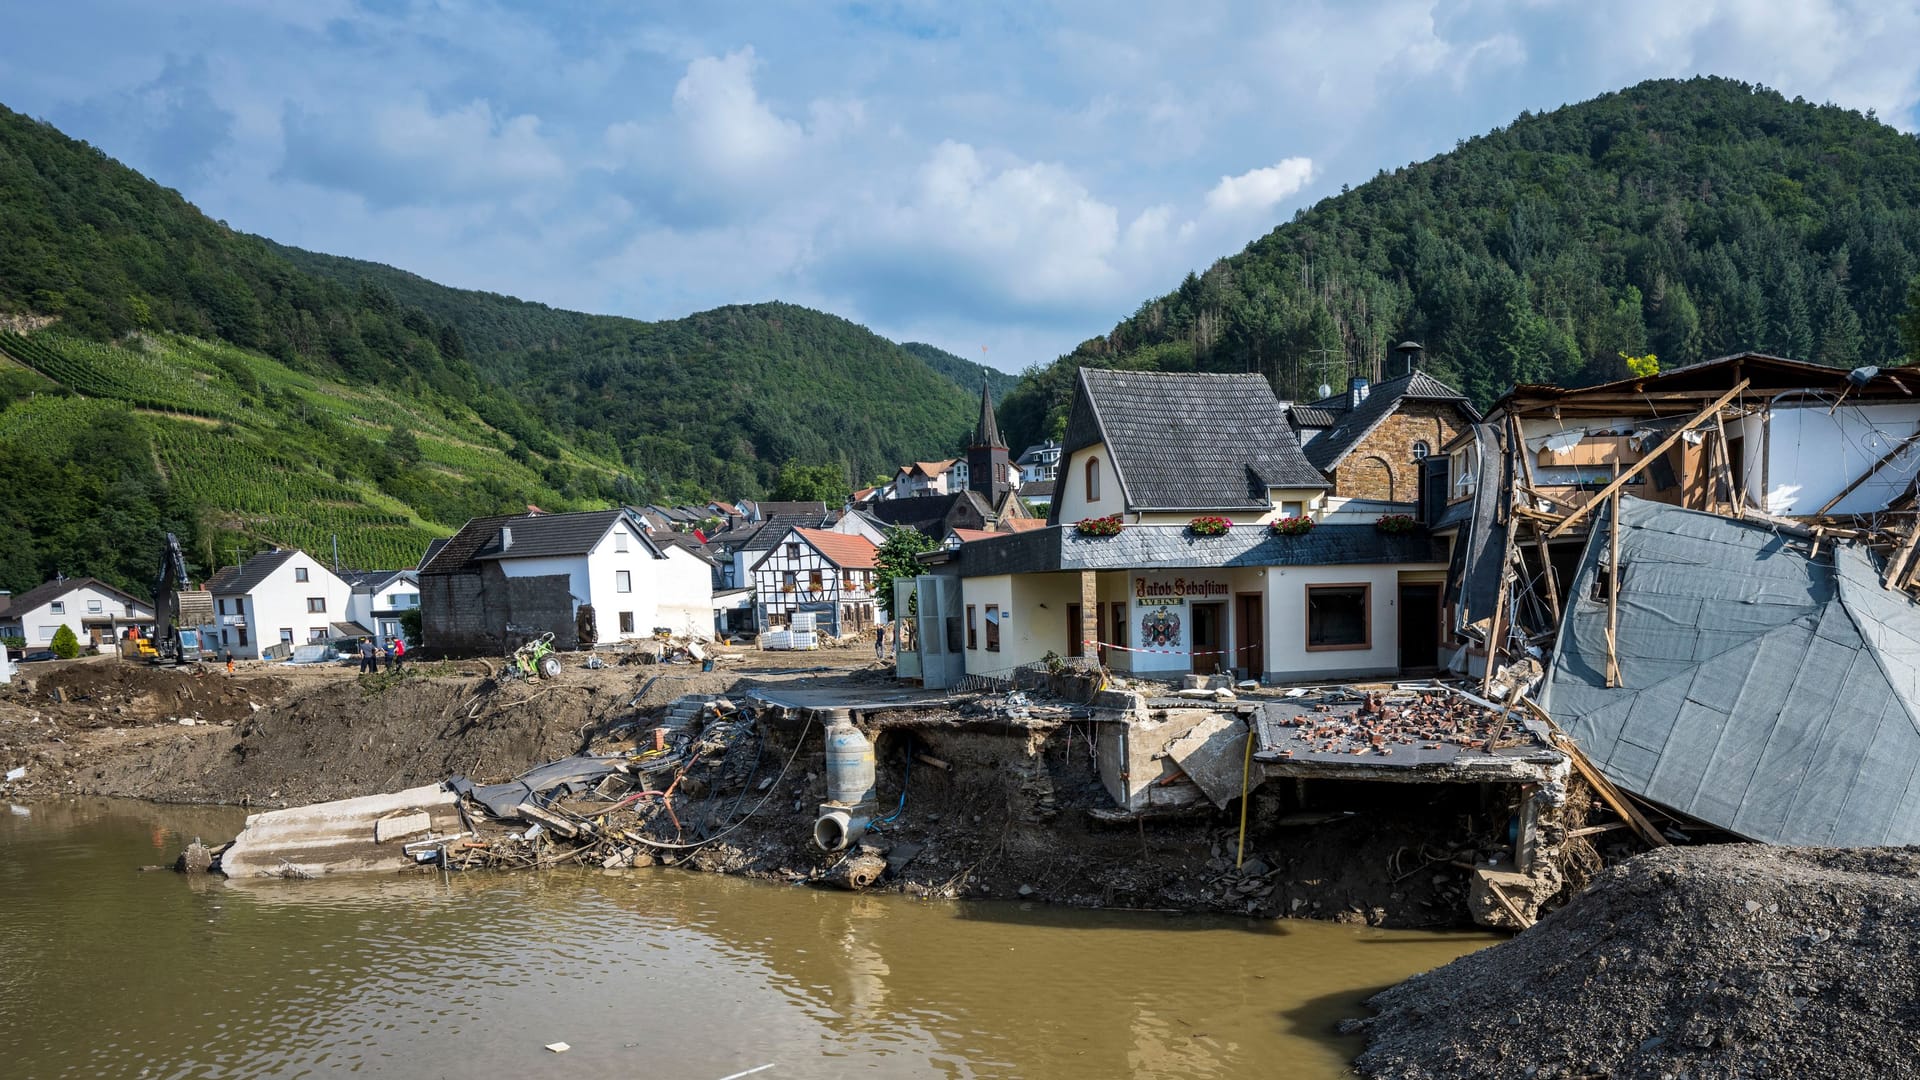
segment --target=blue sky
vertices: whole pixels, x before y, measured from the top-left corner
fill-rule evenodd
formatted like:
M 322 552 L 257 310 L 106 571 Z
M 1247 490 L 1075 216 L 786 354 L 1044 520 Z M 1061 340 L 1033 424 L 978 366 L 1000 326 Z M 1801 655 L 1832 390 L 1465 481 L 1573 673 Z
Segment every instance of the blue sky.
M 53 122 L 186 195 L 213 217 L 293 245 L 393 264 L 451 285 L 494 290 L 569 308 L 663 319 L 725 303 L 780 299 L 831 310 L 899 340 L 922 339 L 1010 370 L 1053 358 L 1318 199 L 1513 119 L 1653 77 L 1713 72 L 1864 110 L 1911 131 L 1920 120 L 1920 7 L 1904 3 L 1474 0 L 1458 3 L 1055 3 L 921 2 L 664 4 L 197 0 L 192 4 L 67 0 L 14 6 L 0 41 L 0 103 Z

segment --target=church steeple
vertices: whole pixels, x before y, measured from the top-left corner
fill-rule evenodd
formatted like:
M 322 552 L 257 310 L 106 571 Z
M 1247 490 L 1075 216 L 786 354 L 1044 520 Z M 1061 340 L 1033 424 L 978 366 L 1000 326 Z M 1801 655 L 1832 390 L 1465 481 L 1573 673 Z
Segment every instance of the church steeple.
M 999 432 L 988 385 L 982 384 L 980 415 L 969 448 L 993 448 L 1008 449 Z
M 999 431 L 988 386 L 983 382 L 980 415 L 966 454 L 968 466 L 968 488 L 985 497 L 989 505 L 997 509 L 1011 486 L 1008 480 L 1009 464 L 1008 449 Z

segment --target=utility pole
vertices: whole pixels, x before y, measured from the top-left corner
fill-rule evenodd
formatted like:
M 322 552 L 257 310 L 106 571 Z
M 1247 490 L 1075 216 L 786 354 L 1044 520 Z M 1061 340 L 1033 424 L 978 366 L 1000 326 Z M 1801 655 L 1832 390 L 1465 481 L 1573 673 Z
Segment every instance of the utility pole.
M 331 534 L 333 554 L 333 563 L 332 567 L 334 574 L 338 574 L 340 566 L 338 539 L 337 533 Z

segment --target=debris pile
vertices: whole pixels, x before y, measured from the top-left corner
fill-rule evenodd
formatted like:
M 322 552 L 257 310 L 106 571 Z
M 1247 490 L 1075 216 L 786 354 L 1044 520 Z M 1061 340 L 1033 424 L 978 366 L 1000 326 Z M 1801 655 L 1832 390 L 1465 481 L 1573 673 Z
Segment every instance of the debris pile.
M 1358 701 L 1334 699 L 1293 706 L 1290 714 L 1280 705 L 1267 706 L 1272 726 L 1286 730 L 1295 746 L 1280 750 L 1279 757 L 1291 759 L 1298 753 L 1392 756 L 1398 746 L 1432 751 L 1450 747 L 1469 750 L 1497 750 L 1533 745 L 1536 736 L 1512 710 L 1488 707 L 1464 695 L 1438 690 L 1358 694 Z
M 1751 844 L 1654 851 L 1609 869 L 1563 909 L 1512 940 L 1410 980 L 1371 999 L 1378 1016 L 1347 1025 L 1369 1039 L 1355 1066 L 1365 1076 L 1403 1080 L 1434 1077 L 1690 1077 L 1700 1080 L 1771 1076 L 1909 1077 L 1920 1052 L 1920 952 L 1914 940 L 1920 921 L 1920 852 L 1913 849 L 1791 849 Z
M 612 741 L 588 753 L 545 764 L 503 784 L 476 785 L 461 777 L 449 781 L 466 828 L 428 847 L 414 845 L 415 862 L 436 862 L 447 869 L 526 868 L 576 864 L 612 869 L 651 865 L 654 851 L 686 851 L 712 842 L 759 808 L 747 796 L 771 790 L 780 777 L 756 778 L 764 765 L 755 713 L 725 697 L 693 696 L 681 698 L 655 723 L 626 722 L 613 728 Z

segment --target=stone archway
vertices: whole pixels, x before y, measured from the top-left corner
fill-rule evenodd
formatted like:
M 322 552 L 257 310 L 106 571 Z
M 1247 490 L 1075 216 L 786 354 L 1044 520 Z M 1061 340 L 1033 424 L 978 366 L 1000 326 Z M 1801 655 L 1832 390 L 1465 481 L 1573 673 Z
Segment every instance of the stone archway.
M 1396 477 L 1391 463 L 1379 455 L 1369 455 L 1352 460 L 1349 489 L 1345 494 L 1349 497 L 1390 501 L 1396 501 Z

